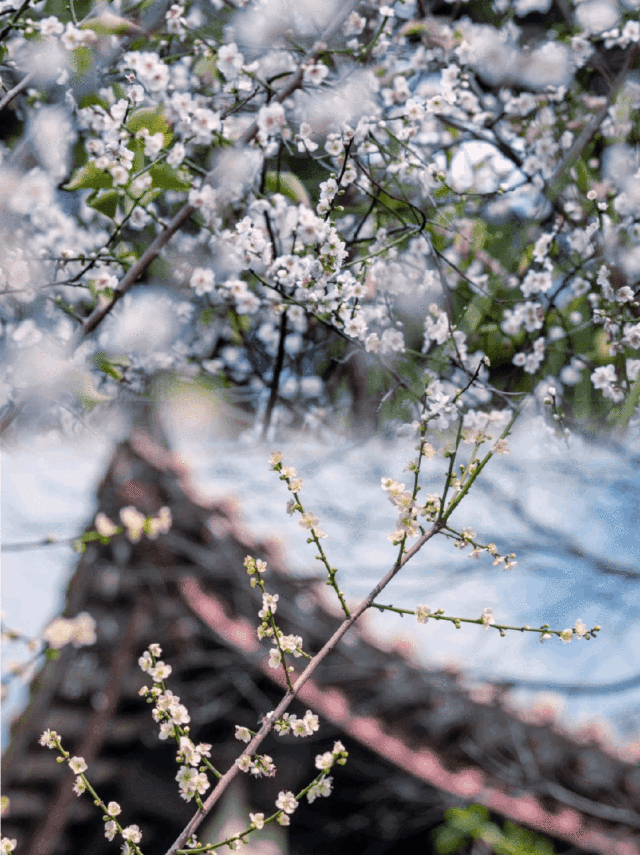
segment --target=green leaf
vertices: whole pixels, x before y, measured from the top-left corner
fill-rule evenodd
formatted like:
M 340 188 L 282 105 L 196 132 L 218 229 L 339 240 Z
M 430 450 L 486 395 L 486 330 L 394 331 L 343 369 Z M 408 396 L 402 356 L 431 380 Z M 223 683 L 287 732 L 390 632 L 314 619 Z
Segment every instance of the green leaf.
M 80 29 L 90 29 L 98 35 L 111 35 L 109 34 L 124 35 L 131 31 L 132 25 L 130 21 L 105 10 L 99 17 L 93 18 L 86 20 L 80 24 Z
M 164 145 L 168 146 L 174 136 L 165 117 L 162 104 L 154 108 L 139 108 L 131 114 L 127 122 L 127 129 L 133 136 L 143 128 L 147 129 L 150 135 L 160 132 L 164 133 Z
M 143 169 L 145 164 L 144 145 L 144 141 L 141 139 L 131 139 L 127 145 L 128 149 L 134 152 L 134 156 L 131 167 L 132 173 L 136 173 Z
M 68 184 L 63 186 L 63 190 L 72 191 L 83 189 L 110 189 L 113 185 L 113 179 L 111 175 L 108 171 L 97 168 L 94 163 L 88 163 L 75 172 Z
M 130 364 L 128 359 L 124 357 L 115 358 L 111 358 L 102 353 L 96 354 L 96 366 L 101 371 L 119 382 L 123 379 L 123 374 L 117 366 L 121 366 L 125 367 Z
M 191 188 L 191 184 L 182 180 L 175 169 L 163 162 L 150 166 L 149 173 L 152 178 L 154 188 L 158 188 L 164 190 L 181 190 L 185 191 Z
M 83 109 L 88 107 L 97 106 L 102 107 L 105 111 L 109 109 L 109 102 L 104 98 L 94 92 L 90 92 L 82 96 L 78 102 L 78 106 Z
M 486 237 L 487 229 L 486 224 L 481 220 L 475 220 L 472 227 L 472 242 L 474 253 L 476 253 L 483 249 Z
M 591 185 L 591 180 L 589 172 L 584 160 L 581 158 L 577 160 L 575 165 L 577 177 L 577 184 L 578 188 L 583 195 L 586 195 Z
M 138 206 L 144 208 L 157 198 L 162 195 L 162 190 L 158 188 L 147 190 L 144 194 L 135 201 L 132 197 L 126 196 L 121 200 L 121 205 L 127 217 L 131 212 L 133 208 Z
M 635 381 L 620 410 L 616 423 L 616 430 L 621 434 L 626 430 L 640 398 L 640 372 Z
M 207 82 L 221 77 L 221 76 L 217 69 L 216 59 L 215 56 L 202 56 L 197 58 L 193 65 L 193 71 L 198 77 L 203 78 Z
M 126 268 L 133 264 L 137 261 L 138 257 L 134 251 L 133 252 L 130 245 L 123 241 L 118 244 L 114 249 L 114 255 L 122 266 Z
M 495 823 L 489 821 L 489 813 L 486 807 L 479 805 L 471 805 L 467 808 L 445 810 L 445 822 L 435 830 L 434 839 L 436 850 L 443 855 L 454 855 L 470 840 L 483 840 L 496 855 L 553 855 L 554 849 L 550 841 L 527 829 L 521 828 L 507 821 L 502 831 Z
M 111 219 L 114 219 L 117 209 L 119 194 L 118 190 L 114 188 L 98 194 L 93 194 L 87 201 L 88 205 Z
M 69 62 L 74 72 L 74 78 L 79 79 L 88 77 L 94 66 L 94 53 L 92 49 L 84 45 L 80 45 L 71 51 L 69 55 Z
M 474 332 L 485 319 L 493 304 L 492 297 L 480 294 L 476 294 L 466 311 L 462 321 L 462 325 L 469 333 Z
M 310 198 L 304 186 L 298 177 L 289 171 L 284 172 L 268 171 L 265 180 L 265 190 L 268 195 L 273 193 L 278 192 L 299 204 L 304 204 L 311 208 L 311 203 Z

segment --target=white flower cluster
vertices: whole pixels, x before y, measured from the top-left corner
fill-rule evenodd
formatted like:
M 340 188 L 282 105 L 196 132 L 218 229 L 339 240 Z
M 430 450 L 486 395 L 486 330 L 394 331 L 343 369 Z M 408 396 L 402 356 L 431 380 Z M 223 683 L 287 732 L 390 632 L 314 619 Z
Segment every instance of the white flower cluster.
M 310 736 L 319 730 L 319 721 L 318 716 L 307 710 L 303 717 L 299 718 L 294 714 L 285 713 L 282 718 L 277 720 L 274 725 L 274 728 L 279 735 L 286 735 L 290 733 L 295 736 L 302 737 Z
M 484 626 L 485 630 L 488 630 L 490 626 L 495 624 L 495 620 L 493 616 L 492 610 L 489 606 L 483 609 L 481 618 Z
M 570 642 L 575 637 L 589 639 L 590 634 L 582 620 L 578 619 L 572 629 L 566 629 L 561 632 L 560 635 L 561 640 L 566 643 Z M 599 627 L 594 628 L 599 630 Z
M 96 620 L 86 612 L 82 612 L 73 618 L 57 617 L 45 629 L 42 634 L 43 638 L 51 648 L 57 650 L 70 643 L 76 648 L 96 644 Z
M 189 802 L 197 795 L 203 794 L 210 786 L 206 773 L 200 766 L 204 757 L 210 757 L 211 745 L 204 743 L 195 745 L 188 736 L 188 728 L 183 729 L 190 721 L 190 716 L 186 707 L 180 702 L 180 698 L 170 690 L 155 685 L 151 688 L 144 686 L 139 693 L 155 701 L 151 716 L 160 724 L 159 739 L 175 738 L 178 744 L 177 759 L 181 764 L 180 769 L 176 776 L 182 798 Z M 139 667 L 152 678 L 155 684 L 162 683 L 171 673 L 171 667 L 157 658 L 161 655 L 160 645 L 152 644 L 138 660 Z
M 255 777 L 273 777 L 276 773 L 276 768 L 270 755 L 256 755 L 252 758 L 248 755 L 244 754 L 236 760 L 236 764 L 241 771 L 245 772 L 249 772 Z
M 273 647 L 269 652 L 269 668 L 277 669 L 283 665 L 283 656 L 288 653 L 298 658 L 304 655 L 303 644 L 303 640 L 300 636 L 294 635 L 284 635 L 279 628 L 276 627 L 275 634 L 277 635 L 279 647 Z M 271 627 L 267 627 L 263 624 L 258 630 L 258 638 L 270 637 L 274 634 Z M 287 670 L 292 671 L 293 666 L 289 666 Z
M 405 484 L 397 482 L 388 477 L 382 477 L 381 482 L 382 489 L 387 493 L 390 500 L 400 513 L 396 530 L 387 536 L 394 544 L 400 543 L 405 537 L 416 537 L 419 532 L 418 515 L 423 511 L 423 507 L 418 504 L 413 498 L 411 492 L 405 489 Z
M 425 624 L 427 623 L 432 612 L 432 608 L 422 605 L 417 605 L 415 611 L 415 616 L 418 623 Z
M 586 22 L 583 34 L 572 34 L 572 56 L 558 41 L 548 40 L 527 55 L 520 49 L 518 26 L 512 22 L 502 30 L 468 22 L 457 32 L 445 22 L 433 27 L 429 52 L 419 47 L 401 69 L 396 66 L 389 50 L 399 19 L 384 6 L 386 23 L 371 51 L 381 65 L 382 85 L 370 80 L 363 114 L 325 118 L 318 100 L 332 74 L 332 64 L 313 59 L 300 70 L 303 91 L 282 104 L 271 87 L 262 90 L 257 81 L 274 67 L 275 80 L 294 71 L 293 57 L 283 50 L 267 53 L 248 66 L 235 41 L 207 46 L 198 39 L 199 16 L 177 1 L 166 13 L 167 36 L 182 42 L 193 38 L 194 53 L 169 62 L 155 49 L 124 51 L 118 67 L 124 81 L 122 88 L 102 87 L 97 103 L 78 110 L 79 127 L 86 139 L 89 164 L 111 176 L 114 188 L 146 194 L 157 179 L 144 171 L 159 157 L 174 169 L 188 162 L 197 146 L 210 146 L 236 138 L 245 126 L 239 115 L 245 97 L 256 109 L 259 149 L 267 156 L 294 138 L 300 152 L 310 156 L 318 146 L 310 137 L 324 135 L 326 152 L 340 171 L 340 188 L 354 185 L 363 194 L 387 177 L 406 182 L 403 192 L 414 193 L 418 208 L 440 180 L 452 186 L 467 186 L 455 169 L 471 171 L 471 182 L 497 187 L 508 172 L 494 149 L 472 164 L 461 145 L 449 168 L 438 147 L 450 141 L 434 114 L 446 110 L 452 122 L 489 121 L 504 107 L 503 138 L 514 116 L 520 165 L 534 187 L 539 176 L 547 176 L 574 133 L 553 113 L 570 81 L 571 66 L 581 66 L 596 42 L 624 47 L 637 41 L 637 22 L 630 19 L 599 34 Z M 411 247 L 396 249 L 385 227 L 376 230 L 386 236 L 369 257 L 356 259 L 354 283 L 339 283 L 347 253 L 349 217 L 337 225 L 316 216 L 305 188 L 289 188 L 298 204 L 280 194 L 253 200 L 240 213 L 235 226 L 220 233 L 217 207 L 222 195 L 205 182 L 197 189 L 192 165 L 182 173 L 190 203 L 206 213 L 205 221 L 214 227 L 211 248 L 217 251 L 250 215 L 252 226 L 236 244 L 248 271 L 257 263 L 270 269 L 264 283 L 250 286 L 243 278 L 229 276 L 237 313 L 258 316 L 268 300 L 267 288 L 284 289 L 312 314 L 332 313 L 332 322 L 381 357 L 405 352 L 404 336 L 392 326 L 392 313 L 384 311 L 382 297 L 404 287 L 394 274 L 382 288 L 377 285 L 386 269 L 402 267 L 411 257 Z M 558 279 L 563 245 L 585 258 L 600 250 L 597 242 L 598 218 L 585 222 L 580 202 L 569 198 L 564 209 L 575 217 L 535 238 L 532 256 L 539 268 L 524 272 L 519 285 L 521 297 L 544 297 Z M 455 239 L 446 250 L 448 268 L 439 275 L 456 287 L 462 261 L 469 285 L 483 288 L 502 272 L 480 255 L 467 270 L 466 253 Z M 49 15 L 34 23 L 44 38 L 59 41 L 68 50 L 97 43 L 93 32 Z M 523 308 L 517 299 L 502 328 L 509 336 L 544 328 L 547 305 L 542 299 Z M 425 343 L 443 344 L 460 332 L 444 313 L 425 321 Z M 129 211 L 129 225 L 135 229 L 155 228 L 158 221 L 157 204 L 150 199 Z M 359 53 L 367 18 L 354 10 L 341 27 L 351 51 Z M 320 184 L 316 210 L 324 217 L 330 212 L 338 187 L 337 170 Z M 191 284 L 195 298 L 213 294 L 216 272 L 211 266 L 199 266 Z M 468 83 L 473 73 L 500 85 L 499 97 L 481 104 Z M 615 132 L 633 107 L 633 97 L 626 89 L 612 106 L 611 121 Z M 92 280 L 112 290 L 118 279 L 118 264 L 110 260 Z M 540 344 L 533 354 L 517 353 L 515 363 L 532 374 L 544 359 Z M 613 204 L 633 210 L 635 194 L 622 185 Z M 607 211 L 602 191 L 589 188 L 585 195 Z M 387 132 L 407 144 L 394 154 L 387 147 Z M 150 115 L 167 117 L 163 129 L 142 123 Z M 254 27 L 240 16 L 237 25 L 251 41 Z M 622 286 L 615 299 L 632 302 L 631 286 Z M 280 44 L 280 24 L 266 42 Z M 87 242 L 75 228 L 72 244 Z M 367 279 L 366 301 L 353 290 L 364 286 Z M 419 238 L 429 247 L 431 234 L 427 229 Z M 274 274 L 286 268 L 287 285 Z M 201 91 L 202 80 L 210 82 L 210 92 Z M 514 96 L 509 83 L 525 90 Z M 276 228 L 269 234 L 265 213 Z M 585 115 L 593 107 L 584 95 Z M 292 136 L 291 124 L 296 123 L 300 131 Z M 546 87 L 544 94 L 526 90 Z
M 251 579 L 250 583 L 251 587 L 255 587 L 261 583 L 261 578 L 263 573 L 267 572 L 267 565 L 266 561 L 260 559 L 256 559 L 250 556 L 246 556 L 243 563 Z

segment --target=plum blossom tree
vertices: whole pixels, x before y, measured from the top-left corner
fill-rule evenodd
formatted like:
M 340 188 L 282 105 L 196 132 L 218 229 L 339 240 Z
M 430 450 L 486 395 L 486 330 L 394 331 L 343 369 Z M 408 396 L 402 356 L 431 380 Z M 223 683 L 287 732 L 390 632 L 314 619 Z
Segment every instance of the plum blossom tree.
M 3 335 L 2 428 L 5 434 L 42 427 L 100 426 L 106 414 L 138 397 L 154 398 L 161 382 L 221 393 L 246 417 L 245 441 L 303 431 L 384 429 L 417 435 L 417 458 L 409 464 L 411 486 L 386 478 L 383 485 L 399 515 L 391 538 L 399 554 L 388 575 L 356 611 L 350 612 L 322 546 L 320 522 L 300 502 L 301 478 L 275 454 L 270 461 L 291 494 L 290 507 L 315 544 L 344 613 L 343 634 L 372 603 L 381 589 L 430 538 L 441 532 L 508 569 L 514 562 L 467 530 L 452 530 L 449 519 L 494 453 L 508 453 L 508 433 L 520 412 L 542 420 L 562 440 L 587 423 L 621 431 L 638 427 L 640 388 L 640 164 L 637 0 L 495 0 L 487 2 L 224 0 L 177 3 L 3 0 L 0 6 L 2 181 L 0 244 Z M 290 691 L 248 745 L 240 765 L 255 774 L 271 775 L 271 760 L 255 750 L 273 726 L 305 736 L 316 724 L 286 719 L 289 701 L 334 640 L 291 680 L 287 656 L 303 657 L 304 641 L 278 635 L 275 600 L 265 589 L 260 632 L 273 641 L 272 666 L 285 669 Z M 190 745 L 162 682 L 168 674 L 151 650 L 142 665 L 154 680 L 155 717 L 178 739 L 185 764 L 179 787 L 207 813 L 237 769 L 229 769 L 203 804 L 205 747 Z M 439 451 L 451 461 L 442 494 L 418 500 L 421 465 Z M 86 537 L 115 538 L 135 523 L 139 538 L 154 527 L 131 507 L 118 524 L 103 520 Z M 340 744 L 323 760 L 307 796 L 329 795 L 328 768 L 345 759 Z M 136 832 L 118 827 L 116 809 L 105 805 L 108 833 L 123 833 L 126 851 L 139 851 Z M 542 637 L 587 638 L 595 634 L 578 621 L 572 630 L 532 629 Z M 274 817 L 284 825 L 297 804 L 294 794 L 282 791 Z M 454 619 L 419 605 L 416 619 Z M 197 830 L 198 819 L 169 850 L 175 852 Z M 489 608 L 474 623 L 498 629 Z M 264 585 L 256 563 L 247 567 L 253 583 Z M 43 741 L 63 750 L 56 734 Z

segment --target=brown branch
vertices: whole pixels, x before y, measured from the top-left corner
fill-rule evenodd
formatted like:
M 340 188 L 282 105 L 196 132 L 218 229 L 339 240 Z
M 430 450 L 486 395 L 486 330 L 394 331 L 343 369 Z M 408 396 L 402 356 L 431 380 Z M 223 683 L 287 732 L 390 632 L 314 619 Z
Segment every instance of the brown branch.
M 287 331 L 287 313 L 286 309 L 281 313 L 280 324 L 278 347 L 273 373 L 269 397 L 265 413 L 262 432 L 262 440 L 266 440 L 272 416 L 278 397 L 279 382 L 284 363 L 285 349 L 285 343 Z
M 282 716 L 299 691 L 310 678 L 319 665 L 337 645 L 340 640 L 371 605 L 379 594 L 422 547 L 444 527 L 447 521 L 443 519 L 435 523 L 428 532 L 421 536 L 412 548 L 405 553 L 404 557 L 393 565 L 381 580 L 353 611 L 350 617 L 344 620 L 339 627 L 312 660 L 295 682 L 292 691 L 287 691 L 283 698 L 242 753 L 248 755 L 253 755 L 273 728 L 275 721 Z M 175 855 L 197 829 L 240 771 L 238 766 L 234 763 L 218 782 L 216 786 L 204 803 L 168 850 L 166 855 Z
M 33 76 L 33 72 L 29 72 L 13 89 L 9 90 L 0 103 L 0 111 L 4 110 L 15 97 L 27 87 Z
M 635 44 L 629 52 L 623 68 L 611 87 L 604 105 L 585 126 L 568 151 L 564 159 L 547 183 L 547 198 L 553 203 L 562 191 L 562 180 L 566 172 L 580 156 L 595 134 L 607 115 L 610 107 L 636 61 L 640 50 L 640 46 Z
M 71 352 L 75 351 L 86 336 L 95 330 L 102 321 L 111 311 L 116 304 L 129 290 L 150 264 L 154 261 L 173 235 L 178 231 L 197 209 L 193 205 L 186 204 L 174 217 L 168 225 L 154 240 L 138 260 L 129 270 L 122 279 L 117 287 L 111 300 L 103 305 L 99 305 L 84 321 L 71 340 Z

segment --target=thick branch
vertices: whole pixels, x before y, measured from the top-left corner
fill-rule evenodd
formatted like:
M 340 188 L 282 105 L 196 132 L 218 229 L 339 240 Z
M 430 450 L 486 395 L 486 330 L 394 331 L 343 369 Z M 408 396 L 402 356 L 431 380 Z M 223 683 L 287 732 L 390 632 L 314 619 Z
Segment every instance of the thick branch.
M 26 89 L 30 81 L 33 76 L 33 72 L 29 72 L 17 85 L 7 92 L 5 96 L 0 102 L 0 112 L 6 108 L 13 99 L 25 89 Z
M 587 123 L 568 151 L 562 162 L 548 182 L 547 197 L 552 203 L 560 195 L 563 185 L 563 179 L 567 170 L 575 163 L 591 140 L 606 117 L 610 107 L 637 59 L 640 48 L 636 43 L 630 50 L 623 68 L 611 87 L 604 105 L 596 114 L 591 121 Z

